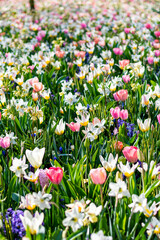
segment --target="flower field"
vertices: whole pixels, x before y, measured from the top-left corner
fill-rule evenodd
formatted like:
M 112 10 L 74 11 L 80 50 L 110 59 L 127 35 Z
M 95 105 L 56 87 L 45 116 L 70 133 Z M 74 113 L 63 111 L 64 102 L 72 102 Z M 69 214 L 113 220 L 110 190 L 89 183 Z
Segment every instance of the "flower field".
M 41 1 L 35 0 L 35 11 L 30 10 L 29 1 L 1 1 L 0 2 L 0 239 L 19 240 L 75 240 L 160 240 L 160 20 L 159 1 L 131 0 L 51 0 Z

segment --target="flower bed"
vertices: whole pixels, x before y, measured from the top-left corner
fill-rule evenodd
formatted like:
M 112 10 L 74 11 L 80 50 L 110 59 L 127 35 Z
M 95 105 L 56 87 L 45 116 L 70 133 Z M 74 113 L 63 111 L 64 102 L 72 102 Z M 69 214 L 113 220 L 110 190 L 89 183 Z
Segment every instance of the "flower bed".
M 103 240 L 160 239 L 160 135 L 160 27 L 159 13 L 156 7 L 159 2 L 153 1 L 122 0 L 108 1 L 82 1 L 74 0 L 62 1 L 35 1 L 35 13 L 30 13 L 29 4 L 24 1 L 0 1 L 0 129 L 1 133 L 0 142 L 0 233 L 0 239 L 64 239 L 68 240 L 75 239 Z

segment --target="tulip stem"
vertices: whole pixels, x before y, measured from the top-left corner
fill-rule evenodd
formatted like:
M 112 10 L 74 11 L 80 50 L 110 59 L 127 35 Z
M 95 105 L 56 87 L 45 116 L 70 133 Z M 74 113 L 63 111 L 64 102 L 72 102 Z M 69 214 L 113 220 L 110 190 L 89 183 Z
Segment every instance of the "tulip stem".
M 100 185 L 100 189 L 101 201 L 102 209 L 103 207 L 103 191 L 101 183 Z

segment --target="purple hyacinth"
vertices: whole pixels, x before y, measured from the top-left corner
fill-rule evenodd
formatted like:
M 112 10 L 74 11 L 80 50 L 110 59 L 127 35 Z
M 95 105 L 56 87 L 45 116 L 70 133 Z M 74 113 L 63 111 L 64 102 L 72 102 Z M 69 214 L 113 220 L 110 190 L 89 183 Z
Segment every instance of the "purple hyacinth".
M 19 210 L 15 211 L 11 209 L 13 208 L 8 208 L 5 217 L 1 216 L 3 217 L 3 228 L 5 236 L 6 234 L 6 222 L 8 223 L 11 229 L 13 237 L 14 237 L 14 240 L 17 240 L 22 239 L 23 235 L 24 237 L 26 232 L 24 227 L 20 218 L 20 215 L 24 215 L 23 211 L 21 210 Z
M 121 125 L 125 124 L 127 131 L 127 136 L 131 138 L 137 131 L 136 132 L 134 128 L 135 124 L 130 123 L 126 122 L 123 120 L 118 119 L 118 127 L 123 126 Z

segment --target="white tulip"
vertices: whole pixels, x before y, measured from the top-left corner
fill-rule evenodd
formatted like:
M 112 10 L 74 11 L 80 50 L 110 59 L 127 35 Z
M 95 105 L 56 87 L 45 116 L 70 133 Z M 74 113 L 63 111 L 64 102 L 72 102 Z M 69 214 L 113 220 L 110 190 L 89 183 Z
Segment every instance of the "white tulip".
M 34 217 L 33 217 L 31 213 L 27 210 L 25 211 L 24 212 L 24 216 L 20 215 L 20 218 L 25 229 L 27 230 L 29 228 L 30 233 L 33 234 L 37 234 L 39 232 L 39 228 L 41 225 L 43 221 L 44 217 L 44 213 L 39 214 L 37 210 Z
M 38 168 L 42 165 L 42 161 L 44 156 L 45 150 L 45 148 L 40 149 L 36 147 L 33 151 L 29 150 L 26 150 L 26 154 L 27 158 L 30 163 L 34 168 Z

